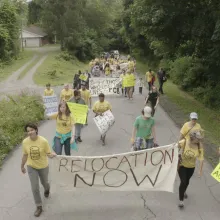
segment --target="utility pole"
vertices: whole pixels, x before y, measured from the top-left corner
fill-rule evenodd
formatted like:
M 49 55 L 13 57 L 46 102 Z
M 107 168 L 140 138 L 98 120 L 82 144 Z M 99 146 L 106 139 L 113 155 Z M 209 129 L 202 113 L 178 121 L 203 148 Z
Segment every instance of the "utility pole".
M 24 51 L 23 38 L 23 17 L 21 20 L 21 45 L 22 53 Z

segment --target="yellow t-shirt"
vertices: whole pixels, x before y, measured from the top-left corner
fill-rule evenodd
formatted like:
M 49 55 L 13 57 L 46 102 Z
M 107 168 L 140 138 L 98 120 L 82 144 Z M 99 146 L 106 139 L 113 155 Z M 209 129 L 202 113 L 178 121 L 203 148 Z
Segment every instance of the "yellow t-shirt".
M 179 142 L 180 147 L 183 148 L 185 144 L 185 147 L 184 151 L 182 155 L 182 160 L 181 165 L 187 168 L 194 168 L 196 165 L 196 159 L 203 161 L 204 159 L 204 151 L 202 146 L 198 147 L 197 145 L 190 143 L 190 140 L 183 140 Z M 192 146 L 194 147 L 189 147 Z M 185 143 L 186 141 L 186 145 Z
M 189 134 L 190 132 L 195 131 L 202 130 L 200 124 L 196 123 L 194 127 L 191 129 L 190 124 L 190 122 L 186 122 L 181 129 L 180 132 L 186 139 L 189 139 L 190 138 Z
M 104 113 L 105 112 L 108 110 L 111 110 L 111 106 L 109 102 L 107 101 L 102 102 L 98 101 L 94 104 L 93 109 L 93 111 L 96 112 Z
M 50 90 L 46 89 L 44 91 L 44 96 L 53 96 L 54 94 L 54 93 L 53 89 L 48 89 Z
M 112 72 L 110 72 L 110 67 L 106 67 L 105 70 L 105 74 L 108 75 Z
M 48 142 L 44 137 L 40 136 L 39 135 L 36 141 L 31 140 L 30 137 L 28 137 L 22 141 L 22 150 L 24 155 L 28 155 L 27 161 L 27 165 L 32 167 L 36 169 L 43 169 L 47 167 L 48 165 L 48 159 L 47 154 L 51 153 L 50 147 Z
M 67 101 L 65 102 L 69 101 L 70 98 L 74 96 L 73 90 L 71 89 L 67 90 L 63 89 L 61 92 L 60 98 L 64 101 Z
M 50 116 L 51 117 L 49 118 L 56 119 L 56 131 L 61 134 L 66 134 L 72 131 L 72 127 L 75 123 L 73 117 L 71 117 L 71 115 L 68 117 L 67 117 L 63 114 L 60 120 L 57 113 L 54 114 Z
M 88 104 L 89 106 L 89 100 L 91 97 L 90 91 L 86 89 L 87 90 L 84 90 L 80 89 L 81 96 L 84 100 L 87 106 Z
M 152 78 L 153 80 L 154 73 L 152 71 L 150 74 L 149 70 L 146 74 L 147 82 L 151 82 Z
M 134 74 L 130 73 L 132 74 L 126 74 L 124 78 L 126 82 L 127 85 L 124 86 L 128 87 L 132 87 L 135 86 L 135 78 Z

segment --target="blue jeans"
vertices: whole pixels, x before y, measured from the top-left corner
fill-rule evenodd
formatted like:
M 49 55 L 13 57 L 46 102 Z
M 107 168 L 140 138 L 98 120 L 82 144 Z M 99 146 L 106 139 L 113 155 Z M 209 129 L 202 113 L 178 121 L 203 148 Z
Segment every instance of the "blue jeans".
M 62 146 L 60 139 L 61 138 L 55 137 L 54 142 L 54 151 L 55 151 L 57 155 L 62 155 L 62 149 L 64 144 L 64 147 L 65 155 L 69 156 L 71 155 L 70 152 L 70 142 L 71 138 L 66 139 L 66 140 Z
M 151 139 L 146 139 L 138 137 L 137 137 L 135 141 L 135 149 L 138 150 L 150 149 L 153 148 L 154 142 L 153 143 L 153 138 Z
M 77 124 L 79 123 L 75 124 L 75 139 L 79 138 L 81 135 L 81 130 L 83 125 L 81 124 Z

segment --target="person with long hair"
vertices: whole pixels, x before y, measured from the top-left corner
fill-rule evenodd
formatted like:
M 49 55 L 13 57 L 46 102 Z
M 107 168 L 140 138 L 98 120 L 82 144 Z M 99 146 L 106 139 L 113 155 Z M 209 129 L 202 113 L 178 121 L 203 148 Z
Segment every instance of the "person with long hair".
M 49 118 L 57 120 L 56 121 L 56 134 L 54 138 L 53 147 L 53 148 L 57 155 L 61 155 L 62 153 L 63 145 L 64 147 L 65 155 L 70 156 L 71 154 L 71 143 L 72 145 L 75 141 L 75 124 L 69 108 L 66 102 L 63 102 L 59 104 L 58 109 L 58 113 L 56 113 L 50 116 Z
M 38 128 L 35 124 L 29 123 L 24 128 L 28 135 L 28 137 L 23 140 L 22 145 L 22 149 L 23 153 L 21 165 L 21 172 L 24 174 L 28 172 L 29 177 L 32 191 L 35 203 L 37 208 L 34 214 L 37 218 L 41 215 L 42 211 L 42 201 L 40 193 L 39 183 L 39 179 L 44 188 L 44 196 L 48 199 L 50 192 L 50 185 L 48 180 L 49 168 L 48 157 L 52 158 L 57 155 L 51 151 L 48 141 L 43 137 L 38 134 Z M 27 171 L 26 170 L 25 165 L 27 162 Z
M 202 173 L 204 158 L 204 154 L 203 145 L 201 141 L 203 137 L 200 131 L 198 131 L 194 130 L 189 132 L 189 137 L 188 139 L 184 139 L 179 142 L 179 148 L 182 150 L 181 157 L 180 165 L 178 169 L 178 173 L 180 178 L 179 195 L 179 207 L 182 208 L 184 207 L 184 199 L 188 198 L 188 196 L 186 193 L 187 188 L 189 184 L 191 178 L 194 172 L 196 164 L 196 162 L 197 158 L 200 162 L 199 175 L 201 178 Z

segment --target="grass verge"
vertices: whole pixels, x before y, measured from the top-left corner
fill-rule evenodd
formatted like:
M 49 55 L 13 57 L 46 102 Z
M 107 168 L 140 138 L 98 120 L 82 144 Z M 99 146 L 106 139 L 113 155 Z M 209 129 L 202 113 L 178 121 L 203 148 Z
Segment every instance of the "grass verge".
M 53 86 L 59 85 L 63 85 L 65 83 L 72 83 L 74 75 L 79 70 L 83 71 L 88 70 L 89 67 L 88 64 L 80 62 L 76 59 L 74 59 L 66 60 L 61 57 L 62 52 L 53 52 L 52 54 L 51 52 L 43 63 L 37 70 L 34 76 L 34 81 L 36 84 L 45 86 L 46 83 L 50 83 Z
M 27 122 L 37 123 L 44 118 L 44 108 L 40 96 L 34 95 L 28 95 L 24 93 L 14 96 L 7 96 L 7 99 L 1 100 L 0 103 L 0 125 L 1 123 L 0 132 L 0 166 L 3 161 L 10 151 L 16 146 L 21 143 L 24 137 L 24 127 Z
M 26 50 L 22 52 L 21 52 L 19 56 L 16 60 L 11 61 L 11 62 L 6 64 L 2 63 L 0 63 L 0 81 L 2 81 L 4 80 L 14 72 L 18 70 L 20 68 L 26 63 L 33 58 L 34 54 L 34 52 L 30 50 Z
M 220 146 L 220 138 L 219 140 L 220 132 L 220 115 L 218 110 L 214 110 L 210 109 L 205 106 L 198 100 L 194 99 L 191 95 L 179 89 L 177 85 L 173 84 L 169 79 L 164 85 L 165 96 L 161 96 L 160 103 L 163 108 L 180 128 L 185 122 L 189 120 L 189 116 L 190 112 L 197 112 L 199 116 L 199 122 L 205 131 L 205 138 L 206 136 L 205 143 L 206 157 L 214 167 L 218 162 L 218 157 L 216 152 Z M 143 64 L 144 63 L 137 62 L 137 71 L 142 74 L 144 74 L 148 68 L 148 66 Z
M 23 79 L 29 70 L 34 67 L 37 63 L 42 57 L 40 56 L 38 57 L 32 62 L 19 74 L 18 79 L 19 80 Z

